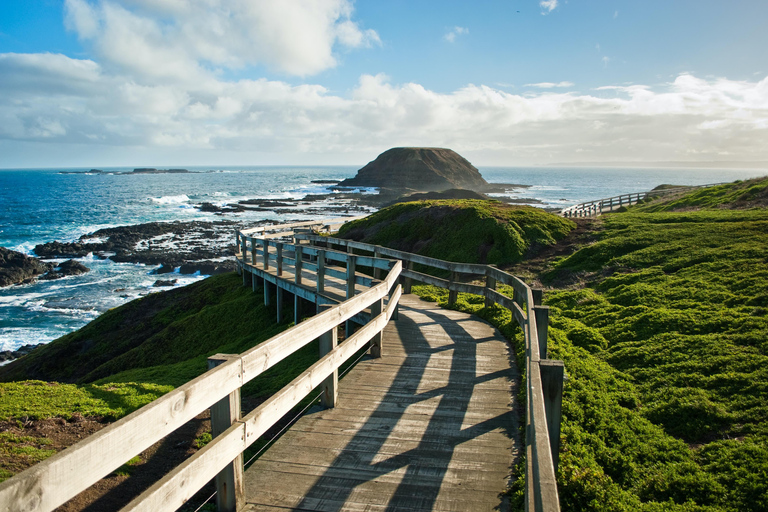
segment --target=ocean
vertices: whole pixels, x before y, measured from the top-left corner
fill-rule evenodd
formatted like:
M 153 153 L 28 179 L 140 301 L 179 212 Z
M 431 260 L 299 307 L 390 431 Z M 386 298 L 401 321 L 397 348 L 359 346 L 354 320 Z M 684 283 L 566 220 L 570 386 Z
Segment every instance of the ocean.
M 331 194 L 327 186 L 312 180 L 339 180 L 353 176 L 359 167 L 286 167 L 185 167 L 193 173 L 124 175 L 112 173 L 127 172 L 132 168 L 104 168 L 102 174 L 76 174 L 89 169 L 0 170 L 0 246 L 32 255 L 35 245 L 52 241 L 69 242 L 102 228 L 158 221 L 231 219 L 251 222 L 266 219 L 284 221 L 339 217 L 337 213 L 310 212 L 276 213 L 255 211 L 221 215 L 201 211 L 194 206 L 204 202 L 223 205 L 246 199 L 300 199 L 309 194 Z M 158 289 L 152 286 L 159 276 L 153 274 L 154 266 L 115 262 L 88 256 L 78 260 L 92 270 L 88 273 L 57 280 L 0 288 L 0 350 L 12 350 L 26 344 L 46 343 L 81 327 L 105 311 Z M 659 184 L 694 185 L 732 181 L 766 175 L 764 170 L 682 169 L 618 169 L 598 168 L 480 167 L 481 174 L 488 182 L 524 184 L 531 187 L 511 190 L 509 195 L 528 200 L 540 206 L 560 208 L 585 201 L 651 189 Z M 206 276 L 176 274 L 177 286 L 189 284 Z

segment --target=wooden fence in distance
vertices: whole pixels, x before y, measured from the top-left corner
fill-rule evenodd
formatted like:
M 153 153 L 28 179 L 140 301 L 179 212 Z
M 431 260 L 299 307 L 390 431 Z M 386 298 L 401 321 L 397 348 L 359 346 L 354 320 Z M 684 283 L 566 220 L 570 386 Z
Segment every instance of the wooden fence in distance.
M 617 196 L 580 203 L 560 210 L 560 215 L 567 218 L 595 217 L 602 214 L 616 210 L 622 207 L 633 205 L 650 198 L 655 197 L 688 191 L 697 188 L 703 188 L 710 187 L 722 184 L 722 183 L 693 186 L 675 187 L 666 188 L 644 192 L 624 194 Z

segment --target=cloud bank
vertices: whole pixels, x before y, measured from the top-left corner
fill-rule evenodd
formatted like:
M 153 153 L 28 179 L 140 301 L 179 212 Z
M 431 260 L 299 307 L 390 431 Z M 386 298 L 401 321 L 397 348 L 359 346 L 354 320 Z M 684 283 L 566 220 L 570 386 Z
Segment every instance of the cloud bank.
M 490 86 L 470 84 L 451 92 L 435 92 L 415 83 L 394 83 L 384 75 L 362 75 L 350 90 L 339 94 L 316 84 L 292 85 L 280 80 L 227 78 L 226 70 L 265 65 L 290 75 L 309 75 L 335 65 L 338 49 L 378 44 L 378 35 L 352 22 L 350 3 L 339 0 L 309 0 L 305 2 L 232 2 L 225 5 L 240 6 L 236 16 L 214 0 L 193 2 L 192 15 L 181 0 L 134 0 L 129 3 L 67 1 L 67 25 L 94 48 L 94 59 L 76 59 L 61 54 L 0 54 L 0 148 L 36 148 L 42 153 L 69 148 L 106 155 L 105 147 L 124 154 L 210 154 L 210 158 L 254 164 L 264 163 L 264 155 L 274 155 L 268 161 L 361 163 L 392 146 L 446 146 L 468 155 L 479 165 L 515 165 L 561 161 L 768 160 L 768 77 L 758 81 L 737 81 L 720 78 L 704 79 L 685 73 L 661 85 L 607 86 L 584 92 L 555 90 L 574 87 L 570 82 L 528 84 L 542 90 L 515 95 Z M 296 40 L 289 38 L 310 19 L 324 20 Z M 279 24 L 279 18 L 299 25 L 288 28 Z M 266 28 L 250 31 L 246 26 L 260 23 Z M 0 155 L 0 167 L 8 167 L 7 161 Z M 175 160 L 180 164 L 194 165 L 194 161 Z M 233 35 L 216 39 L 215 34 Z

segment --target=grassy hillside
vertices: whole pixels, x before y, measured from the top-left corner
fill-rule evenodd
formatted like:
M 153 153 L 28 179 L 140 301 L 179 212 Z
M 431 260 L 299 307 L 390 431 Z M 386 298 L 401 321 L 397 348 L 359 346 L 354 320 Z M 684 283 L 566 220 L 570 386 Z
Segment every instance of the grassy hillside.
M 341 237 L 394 248 L 446 260 L 470 263 L 505 264 L 522 260 L 526 253 L 543 245 L 549 245 L 562 238 L 576 225 L 572 222 L 536 208 L 510 205 L 496 201 L 480 200 L 428 200 L 396 204 L 379 211 L 363 219 L 344 225 L 339 233 Z
M 81 329 L 65 336 L 0 369 L 0 421 L 22 432 L 32 421 L 55 417 L 76 422 L 83 417 L 95 417 L 105 421 L 113 421 L 131 412 L 206 371 L 207 357 L 216 353 L 240 353 L 289 327 L 290 323 L 275 324 L 275 307 L 264 307 L 261 293 L 253 293 L 250 287 L 242 287 L 242 277 L 232 273 L 214 276 L 189 286 L 146 296 L 105 313 Z M 242 395 L 254 402 L 278 390 L 318 359 L 318 345 L 313 342 L 244 386 Z M 0 434 L 0 481 L 29 465 L 51 455 L 55 452 L 41 443 L 45 438 L 6 433 Z
M 274 324 L 274 311 L 264 307 L 261 296 L 242 286 L 241 278 L 233 273 L 209 278 L 189 286 L 146 296 L 105 313 L 81 329 L 57 339 L 26 357 L 0 369 L 0 380 L 7 381 L 30 378 L 73 383 L 87 383 L 107 378 L 112 382 L 134 381 L 177 386 L 206 371 L 206 357 L 217 352 L 239 353 L 283 330 L 287 326 Z
M 574 509 L 621 510 L 626 508 L 683 510 L 754 511 L 768 509 L 768 321 L 766 314 L 768 298 L 768 210 L 731 210 L 719 209 L 671 213 L 644 213 L 636 210 L 606 217 L 599 241 L 558 263 L 552 275 L 565 271 L 586 273 L 593 279 L 588 288 L 547 293 L 547 302 L 552 308 L 552 356 L 564 359 L 569 375 L 564 406 L 562 466 L 559 477 L 564 502 Z
M 768 510 L 768 302 L 768 211 L 760 207 L 768 180 L 755 180 L 693 191 L 683 196 L 633 207 L 626 213 L 605 215 L 594 230 L 597 241 L 551 263 L 541 279 L 554 288 L 547 291 L 544 299 L 551 308 L 550 357 L 564 360 L 568 376 L 564 394 L 560 468 L 558 480 L 563 510 L 625 511 L 753 511 Z M 482 298 L 460 293 L 456 308 L 479 314 L 499 326 L 512 339 L 522 362 L 523 340 L 508 311 L 497 306 L 484 308 Z M 413 248 L 428 242 L 409 237 L 402 221 L 397 227 L 386 227 L 366 226 L 380 244 L 398 246 L 398 229 Z M 413 289 L 426 298 L 446 303 L 448 292 L 424 285 Z M 471 261 L 478 256 L 471 245 L 463 245 L 464 253 L 451 253 L 451 260 Z M 523 483 L 520 478 L 512 491 L 521 506 Z M 568 289 L 556 289 L 562 283 L 569 283 Z M 434 231 L 451 227 L 435 226 Z

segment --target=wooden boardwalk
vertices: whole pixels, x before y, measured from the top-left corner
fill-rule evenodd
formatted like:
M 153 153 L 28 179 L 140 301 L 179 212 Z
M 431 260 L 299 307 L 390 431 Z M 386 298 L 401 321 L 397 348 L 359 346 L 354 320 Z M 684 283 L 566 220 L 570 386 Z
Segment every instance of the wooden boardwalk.
M 506 500 L 499 495 L 505 490 L 520 448 L 516 398 L 518 375 L 512 351 L 498 330 L 474 316 L 440 308 L 409 294 L 401 297 L 399 318 L 384 329 L 382 359 L 363 359 L 340 383 L 338 404 L 335 408 L 310 410 L 245 472 L 246 508 L 248 512 L 297 510 L 306 511 L 476 511 L 507 510 Z

